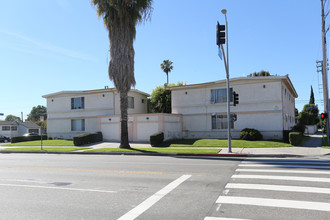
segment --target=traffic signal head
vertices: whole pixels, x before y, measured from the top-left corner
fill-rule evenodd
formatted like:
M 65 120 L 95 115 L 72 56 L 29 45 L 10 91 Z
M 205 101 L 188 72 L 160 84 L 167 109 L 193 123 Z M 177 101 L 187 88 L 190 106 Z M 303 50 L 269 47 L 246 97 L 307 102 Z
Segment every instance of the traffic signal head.
M 237 115 L 236 114 L 232 114 L 231 117 L 233 121 L 237 121 Z
M 233 104 L 235 107 L 238 103 L 239 105 L 239 94 L 238 94 L 235 92 L 233 92 Z
M 321 113 L 321 119 L 327 119 L 328 118 L 328 114 L 326 113 Z
M 220 47 L 221 44 L 225 44 L 225 25 L 220 25 L 218 21 L 217 23 L 216 34 L 216 44 Z

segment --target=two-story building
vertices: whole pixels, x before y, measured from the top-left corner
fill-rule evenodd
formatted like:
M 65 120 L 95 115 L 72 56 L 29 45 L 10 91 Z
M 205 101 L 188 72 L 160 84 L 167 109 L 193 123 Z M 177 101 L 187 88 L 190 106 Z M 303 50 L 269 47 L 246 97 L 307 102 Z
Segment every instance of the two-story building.
M 101 131 L 101 125 L 100 118 L 116 115 L 120 115 L 120 99 L 119 95 L 114 88 L 105 88 L 105 89 L 77 91 L 62 91 L 42 96 L 47 99 L 47 112 L 48 116 L 47 121 L 47 135 L 56 138 L 71 139 L 75 136 L 82 133 Z M 137 90 L 131 90 L 128 94 L 128 114 L 139 114 L 147 112 L 147 100 L 148 94 Z
M 172 87 L 168 88 L 172 94 L 172 114 L 151 114 L 147 112 L 147 99 L 149 95 L 137 90 L 131 90 L 128 95 L 128 132 L 130 141 L 143 142 L 149 141 L 150 134 L 164 132 L 165 140 L 177 138 L 227 138 L 227 105 L 226 80 L 212 82 Z M 295 124 L 295 100 L 298 96 L 288 76 L 267 76 L 265 77 L 244 77 L 230 79 L 230 93 L 235 92 L 239 94 L 239 104 L 231 107 L 231 113 L 237 116 L 237 121 L 231 121 L 232 137 L 239 138 L 240 131 L 245 128 L 254 128 L 259 130 L 265 139 L 282 139 L 284 130 L 290 130 Z M 47 126 L 48 135 L 57 138 L 71 139 L 80 133 L 101 131 L 105 140 L 114 141 L 120 141 L 120 103 L 119 96 L 116 89 L 106 89 L 79 91 L 63 91 L 43 96 L 47 101 L 47 109 L 48 113 Z
M 286 76 L 245 77 L 230 79 L 231 114 L 237 115 L 237 120 L 230 123 L 233 138 L 239 138 L 240 131 L 245 128 L 251 128 L 258 129 L 266 139 L 281 139 L 283 136 L 283 130 L 290 130 L 295 124 L 295 100 L 298 96 L 287 74 Z M 220 80 L 220 81 L 198 84 L 187 85 L 169 88 L 172 93 L 172 113 L 182 115 L 183 119 L 183 138 L 227 138 L 227 91 L 226 80 Z M 239 94 L 239 104 L 234 107 L 232 98 L 233 91 Z

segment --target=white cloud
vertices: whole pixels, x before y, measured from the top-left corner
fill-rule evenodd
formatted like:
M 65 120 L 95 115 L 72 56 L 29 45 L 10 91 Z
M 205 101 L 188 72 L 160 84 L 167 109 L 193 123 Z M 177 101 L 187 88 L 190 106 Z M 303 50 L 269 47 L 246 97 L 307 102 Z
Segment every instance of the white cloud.
M 92 57 L 82 53 L 74 51 L 64 48 L 59 47 L 51 44 L 41 42 L 37 40 L 27 37 L 23 35 L 12 32 L 1 30 L 0 29 L 0 33 L 8 35 L 16 38 L 21 40 L 32 44 L 40 49 L 41 49 L 54 53 L 60 54 L 69 57 L 82 60 L 88 60 L 93 61 L 96 60 Z

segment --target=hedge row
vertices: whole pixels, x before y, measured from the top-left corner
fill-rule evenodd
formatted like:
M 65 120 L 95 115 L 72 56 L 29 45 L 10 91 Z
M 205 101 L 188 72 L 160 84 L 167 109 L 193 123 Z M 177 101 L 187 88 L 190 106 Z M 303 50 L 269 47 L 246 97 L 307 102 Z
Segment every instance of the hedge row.
M 251 141 L 262 140 L 263 136 L 262 135 L 258 130 L 250 128 L 247 128 L 243 129 L 240 133 L 240 139 L 243 140 L 249 140 Z
M 78 135 L 73 138 L 74 146 L 79 146 L 92 143 L 99 142 L 103 141 L 103 137 L 102 132 L 96 132 L 92 133 L 86 133 L 79 135 Z
M 28 141 L 41 140 L 41 136 L 39 135 L 35 135 L 31 136 L 20 136 L 12 137 L 11 139 L 11 143 L 23 142 Z M 47 140 L 47 135 L 43 135 L 42 138 L 43 140 Z
M 303 134 L 300 132 L 290 132 L 289 135 L 289 141 L 291 145 L 297 146 L 302 142 L 303 138 Z
M 158 133 L 156 133 L 151 135 L 150 138 L 150 145 L 152 146 L 156 146 L 162 143 L 164 139 L 164 133 L 162 132 Z

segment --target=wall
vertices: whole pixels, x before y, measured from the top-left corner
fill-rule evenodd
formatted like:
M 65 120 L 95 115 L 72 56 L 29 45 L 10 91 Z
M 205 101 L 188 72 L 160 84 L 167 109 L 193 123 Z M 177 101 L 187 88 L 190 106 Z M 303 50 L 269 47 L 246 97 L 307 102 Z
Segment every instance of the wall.
M 292 94 L 288 88 L 283 82 L 282 84 L 282 89 L 283 115 L 283 130 L 291 130 L 292 128 L 295 124 L 295 99 L 294 99 Z
M 181 124 L 182 120 L 182 115 L 174 115 L 168 114 L 158 113 L 156 114 L 141 114 L 129 115 L 128 124 L 129 140 L 135 142 L 149 142 L 150 138 L 150 135 L 159 132 L 164 132 L 164 136 L 165 140 L 180 138 L 182 138 L 182 128 Z M 120 141 L 120 115 L 114 115 L 113 116 L 103 117 L 99 117 L 99 129 L 103 134 L 104 140 L 109 141 Z
M 269 139 L 273 138 L 278 139 L 282 138 L 283 123 L 282 110 L 282 85 L 281 80 L 238 80 L 230 83 L 230 87 L 234 91 L 239 94 L 239 104 L 235 106 L 231 105 L 231 114 L 236 113 L 237 119 L 232 130 L 232 138 L 239 138 L 240 131 L 245 128 L 253 128 L 257 129 L 263 134 L 264 138 Z M 183 114 L 183 138 L 227 138 L 227 129 L 212 129 L 212 114 L 221 115 L 227 115 L 227 103 L 211 103 L 211 90 L 226 88 L 226 82 L 198 87 L 189 87 L 172 90 L 172 113 Z M 284 105 L 290 105 L 284 109 L 288 112 L 292 110 L 292 103 L 294 107 L 294 100 L 292 97 L 292 101 L 285 102 Z
M 98 117 L 118 114 L 118 116 L 114 118 L 114 122 L 119 124 L 120 104 L 119 99 L 119 94 L 112 91 L 100 91 L 102 92 L 86 93 L 82 92 L 78 93 L 68 93 L 58 94 L 53 97 L 47 97 L 47 112 L 48 116 L 47 123 L 47 133 L 54 138 L 58 138 L 71 139 L 75 136 L 83 133 L 100 131 L 100 125 L 99 127 Z M 134 96 L 134 109 L 128 109 L 128 114 L 147 113 L 147 96 L 133 91 L 134 92 L 129 92 L 129 96 Z M 85 119 L 85 131 L 71 131 L 71 119 Z M 71 109 L 71 99 L 76 97 L 84 97 L 85 102 L 84 109 Z M 116 132 L 111 133 L 111 138 L 118 139 Z M 142 99 L 145 99 L 144 103 L 142 103 Z M 133 129 L 131 126 L 129 129 Z
M 142 114 L 147 113 L 147 96 L 146 96 L 142 94 L 130 91 L 129 93 L 128 91 L 128 96 L 133 97 L 134 97 L 134 108 L 128 108 L 128 114 Z M 120 113 L 120 97 L 119 93 L 115 92 L 114 110 L 114 114 L 117 115 L 121 114 Z
M 8 130 L 4 131 L 2 130 L 2 124 L 0 127 L 0 134 L 4 136 L 10 137 L 19 136 L 18 132 L 18 128 L 15 132 L 15 130 Z M 16 125 L 3 125 L 4 126 L 11 126 L 9 127 L 13 126 L 15 126 L 19 127 Z
M 113 103 L 113 92 L 103 92 L 105 93 L 85 94 L 65 94 L 54 97 L 47 98 L 47 109 L 48 119 L 61 118 L 89 117 L 97 115 L 109 115 L 114 114 Z M 85 103 L 84 109 L 71 109 L 71 98 L 75 98 L 78 97 L 84 97 Z

